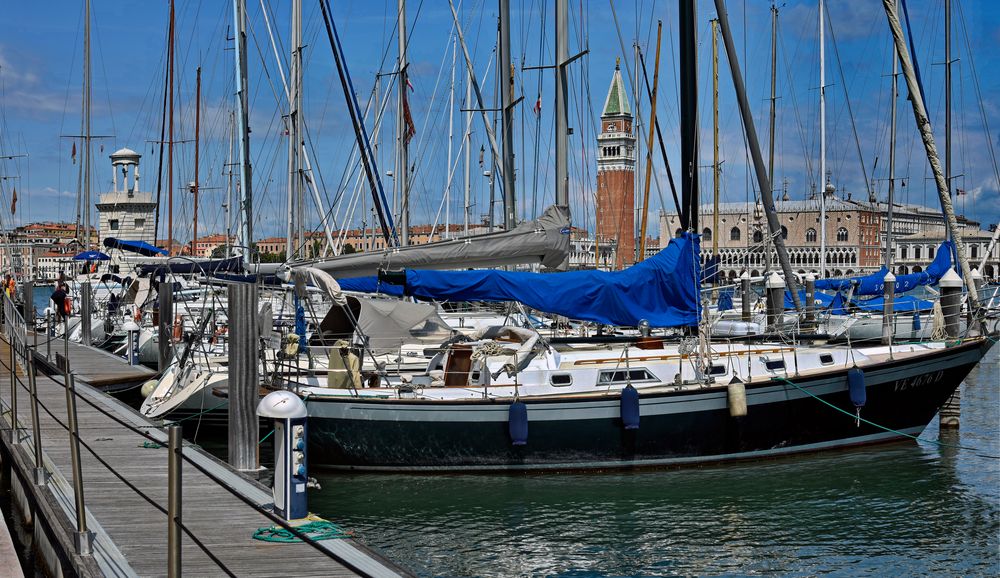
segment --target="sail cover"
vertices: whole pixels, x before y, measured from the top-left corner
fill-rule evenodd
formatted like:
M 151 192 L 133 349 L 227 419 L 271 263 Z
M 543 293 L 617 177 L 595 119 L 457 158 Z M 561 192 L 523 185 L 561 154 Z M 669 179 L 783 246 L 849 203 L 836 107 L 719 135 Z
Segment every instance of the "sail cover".
M 103 245 L 108 248 L 116 248 L 122 250 L 136 253 L 146 256 L 167 255 L 168 251 L 165 250 L 140 240 L 128 240 L 109 237 L 104 239 Z
M 517 264 L 539 263 L 548 268 L 559 268 L 567 258 L 570 240 L 570 228 L 568 207 L 551 206 L 537 219 L 523 223 L 512 230 L 424 244 L 393 248 L 380 252 L 355 253 L 301 265 L 319 269 L 339 278 L 375 275 L 379 269 L 438 269 L 492 267 Z
M 405 273 L 405 294 L 421 298 L 443 301 L 516 301 L 534 309 L 575 319 L 622 326 L 635 326 L 645 319 L 654 327 L 697 326 L 699 315 L 699 244 L 696 236 L 685 232 L 682 237 L 672 239 L 667 247 L 652 257 L 622 271 L 610 272 L 591 270 L 548 273 L 513 272 L 493 270 L 453 271 L 423 271 L 407 269 Z
M 953 250 L 951 241 L 945 241 L 940 246 L 932 263 L 922 272 L 900 275 L 896 276 L 895 293 L 899 294 L 913 289 L 919 286 L 936 284 L 952 265 L 951 257 Z M 816 290 L 847 291 L 853 284 L 854 288 L 853 295 L 882 295 L 884 291 L 884 280 L 887 270 L 883 266 L 879 271 L 865 276 L 835 279 L 821 279 L 816 281 Z

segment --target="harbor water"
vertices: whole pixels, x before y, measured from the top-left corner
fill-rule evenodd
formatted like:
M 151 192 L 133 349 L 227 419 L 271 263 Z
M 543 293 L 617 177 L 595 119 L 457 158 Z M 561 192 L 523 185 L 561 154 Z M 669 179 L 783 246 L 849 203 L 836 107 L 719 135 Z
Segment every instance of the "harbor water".
M 909 442 L 735 465 L 654 471 L 516 475 L 413 475 L 313 472 L 323 488 L 310 494 L 310 509 L 351 529 L 356 538 L 421 576 L 596 576 L 781 574 L 790 576 L 837 575 L 1000 575 L 1000 347 L 995 347 L 962 385 L 962 430 L 940 436 L 936 420 L 920 436 L 943 444 Z

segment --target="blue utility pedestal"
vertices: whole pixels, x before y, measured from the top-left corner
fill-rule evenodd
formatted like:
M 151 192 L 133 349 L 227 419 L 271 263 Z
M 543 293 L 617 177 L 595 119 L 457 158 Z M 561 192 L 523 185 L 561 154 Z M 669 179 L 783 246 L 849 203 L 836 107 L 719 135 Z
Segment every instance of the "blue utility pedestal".
M 306 449 L 307 421 L 307 413 L 305 404 L 298 396 L 289 391 L 275 391 L 264 397 L 260 402 L 256 412 L 258 416 L 274 419 L 275 465 L 273 491 L 276 513 L 289 521 L 304 518 L 308 515 L 307 496 L 307 453 Z

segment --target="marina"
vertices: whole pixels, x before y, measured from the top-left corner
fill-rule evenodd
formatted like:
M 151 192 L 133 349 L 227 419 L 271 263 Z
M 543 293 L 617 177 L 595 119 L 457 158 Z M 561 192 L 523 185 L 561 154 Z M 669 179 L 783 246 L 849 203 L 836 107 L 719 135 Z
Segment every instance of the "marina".
M 51 22 L 79 30 L 23 54 L 0 33 L 0 572 L 30 576 L 411 576 L 882 575 L 997 575 L 1000 571 L 1000 170 L 994 140 L 997 55 L 979 49 L 1000 9 L 981 0 L 884 0 L 878 2 L 691 0 L 663 3 L 482 2 L 352 4 L 323 1 L 176 0 L 127 7 L 88 0 Z M 33 5 L 10 7 L 13 42 L 48 18 Z M 72 80 L 52 89 L 57 62 Z

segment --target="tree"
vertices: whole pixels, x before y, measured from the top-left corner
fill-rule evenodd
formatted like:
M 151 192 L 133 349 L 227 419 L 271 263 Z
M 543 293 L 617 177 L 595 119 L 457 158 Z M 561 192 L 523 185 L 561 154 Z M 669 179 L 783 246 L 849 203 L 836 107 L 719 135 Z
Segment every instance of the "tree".
M 357 252 L 357 249 L 350 243 L 345 243 L 342 250 L 342 254 L 352 254 Z

